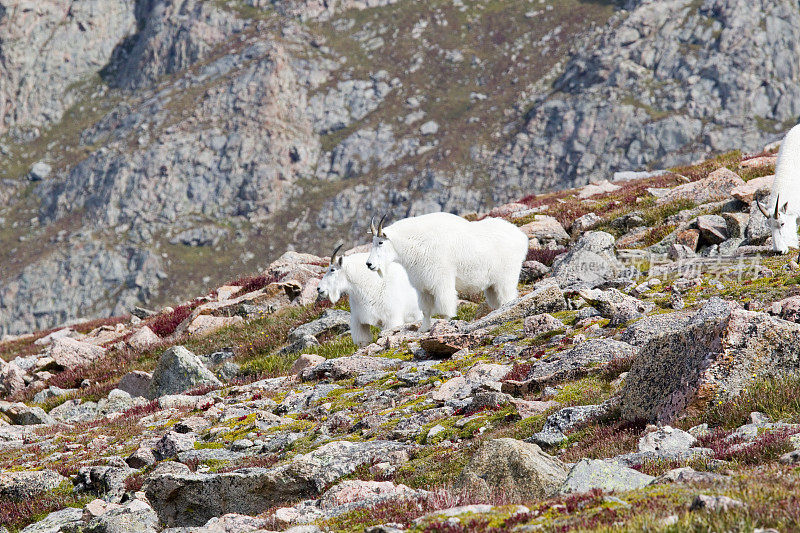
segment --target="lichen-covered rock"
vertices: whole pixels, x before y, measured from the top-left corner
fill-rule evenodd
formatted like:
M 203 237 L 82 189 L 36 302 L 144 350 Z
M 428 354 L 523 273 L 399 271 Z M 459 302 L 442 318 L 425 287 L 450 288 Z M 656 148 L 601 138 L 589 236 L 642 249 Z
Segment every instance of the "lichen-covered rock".
M 682 331 L 691 318 L 691 313 L 675 313 L 661 314 L 645 317 L 630 324 L 622 333 L 621 340 L 635 346 L 641 346 L 645 344 L 650 340 L 664 333 Z
M 73 481 L 76 491 L 90 491 L 101 497 L 106 501 L 116 503 L 120 502 L 126 490 L 124 482 L 126 478 L 134 472 L 131 468 L 123 468 L 107 466 L 82 467 Z
M 271 468 L 250 468 L 222 474 L 166 474 L 151 478 L 144 487 L 148 500 L 153 504 L 161 522 L 169 526 L 189 526 L 205 524 L 210 518 L 233 512 L 248 515 L 256 515 L 274 506 L 289 503 L 301 498 L 319 494 L 324 488 L 334 481 L 353 472 L 359 465 L 368 464 L 392 451 L 403 449 L 405 445 L 387 441 L 374 441 L 359 443 L 344 441 L 333 441 L 309 453 L 295 458 L 288 464 Z
M 644 344 L 626 379 L 621 398 L 622 415 L 628 419 L 642 418 L 667 423 L 693 404 L 700 406 L 711 400 L 730 397 L 742 391 L 753 379 L 781 372 L 793 372 L 800 369 L 800 325 L 773 317 L 766 314 L 738 309 L 734 303 L 713 299 L 692 317 L 683 330 L 663 333 Z
M 502 323 L 522 318 L 526 316 L 562 310 L 566 308 L 566 302 L 562 292 L 556 284 L 543 280 L 533 291 L 500 307 L 484 317 L 473 322 L 464 327 L 465 331 L 469 332 L 498 325 Z
M 531 337 L 535 337 L 547 333 L 560 330 L 565 328 L 565 324 L 548 313 L 544 313 L 525 317 L 523 330 L 526 336 Z
M 83 510 L 78 508 L 67 508 L 52 512 L 42 519 L 37 522 L 22 529 L 19 533 L 57 533 L 64 531 L 76 530 L 83 525 Z
M 536 248 L 564 244 L 569 241 L 569 236 L 562 225 L 553 216 L 538 214 L 534 216 L 534 220 L 520 227 L 520 230 L 528 236 L 529 240 L 530 246 Z
M 342 333 L 349 330 L 350 313 L 346 311 L 335 309 L 329 309 L 324 312 L 320 318 L 311 322 L 299 326 L 291 331 L 288 336 L 288 342 L 296 342 L 306 336 L 311 336 L 315 337 L 325 332 Z
M 599 311 L 601 315 L 610 319 L 611 326 L 621 325 L 640 317 L 654 309 L 655 305 L 652 303 L 643 301 L 625 294 L 613 288 L 607 290 L 591 289 L 581 289 L 578 294 Z
M 157 398 L 164 395 L 180 393 L 204 383 L 214 385 L 221 385 L 220 381 L 206 368 L 198 357 L 183 346 L 174 346 L 162 354 L 152 375 L 152 380 L 148 392 L 148 398 Z
M 529 437 L 526 441 L 542 445 L 551 446 L 559 444 L 567 439 L 565 432 L 566 432 L 589 420 L 602 415 L 609 411 L 605 405 L 584 405 L 582 406 L 566 407 L 550 415 L 546 420 L 543 429 Z
M 559 488 L 567 478 L 567 467 L 556 458 L 545 453 L 536 445 L 509 438 L 502 438 L 488 441 L 481 445 L 462 472 L 458 484 L 475 494 L 484 497 L 489 497 L 494 494 L 502 493 L 511 502 L 519 502 L 547 498 L 558 492 Z
M 305 369 L 301 374 L 303 380 L 307 380 L 325 378 L 336 380 L 348 379 L 365 373 L 385 370 L 397 367 L 401 365 L 402 361 L 394 358 L 372 357 L 360 355 L 355 355 L 333 359 L 329 359 L 322 363 Z
M 54 470 L 46 470 L 26 471 L 12 471 L 0 473 L 0 498 L 4 498 L 20 500 L 34 497 L 57 488 L 63 483 L 69 480 Z
M 621 465 L 615 462 L 596 459 L 581 459 L 570 471 L 560 490 L 561 494 L 582 493 L 587 492 L 593 489 L 599 489 L 605 492 L 634 490 L 645 487 L 653 481 L 654 477 Z
M 746 183 L 735 173 L 728 169 L 723 167 L 711 172 L 707 177 L 697 181 L 678 186 L 671 190 L 664 196 L 657 200 L 657 204 L 666 204 L 680 200 L 690 200 L 699 204 L 707 203 L 717 200 L 723 200 L 729 198 L 733 189 Z
M 615 253 L 615 240 L 613 236 L 605 232 L 586 232 L 570 249 L 567 254 L 556 259 L 552 267 L 552 275 L 561 287 L 580 286 L 588 286 L 592 288 L 610 279 L 614 278 L 624 270 Z
M 104 356 L 106 352 L 104 348 L 85 342 L 66 337 L 62 337 L 53 341 L 48 348 L 47 354 L 52 357 L 56 364 L 64 368 L 69 369 L 90 363 Z

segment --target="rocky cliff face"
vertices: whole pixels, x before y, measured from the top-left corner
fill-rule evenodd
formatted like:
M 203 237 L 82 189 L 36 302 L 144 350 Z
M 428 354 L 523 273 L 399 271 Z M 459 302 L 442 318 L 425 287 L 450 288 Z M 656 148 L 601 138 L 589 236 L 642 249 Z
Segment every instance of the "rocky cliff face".
M 323 253 L 338 239 L 360 240 L 370 214 L 386 211 L 397 217 L 438 210 L 475 212 L 534 191 L 555 189 L 610 177 L 614 171 L 673 165 L 733 147 L 756 151 L 793 123 L 800 110 L 800 6 L 787 0 L 765 0 L 755 5 L 736 0 L 607 3 L 603 2 L 431 2 L 425 6 L 398 0 L 340 1 L 261 1 L 142 0 L 137 2 L 0 1 L 0 202 L 0 334 L 51 326 L 81 316 L 125 312 L 132 304 L 164 304 L 262 266 L 292 245 Z
M 750 2 L 731 0 L 678 0 L 662 2 L 631 2 L 630 11 L 618 14 L 596 37 L 586 39 L 583 49 L 571 58 L 547 95 L 533 107 L 523 127 L 495 158 L 493 167 L 503 182 L 525 184 L 536 189 L 561 187 L 607 177 L 615 170 L 648 166 L 670 167 L 717 152 L 741 148 L 755 152 L 777 133 L 795 124 L 800 113 L 800 13 L 797 2 L 770 1 Z

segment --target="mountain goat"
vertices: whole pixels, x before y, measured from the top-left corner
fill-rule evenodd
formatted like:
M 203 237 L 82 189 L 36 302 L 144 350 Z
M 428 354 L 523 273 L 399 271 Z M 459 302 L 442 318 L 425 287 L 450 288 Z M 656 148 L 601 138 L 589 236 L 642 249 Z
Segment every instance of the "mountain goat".
M 364 253 L 353 254 L 345 257 L 337 255 L 342 245 L 339 245 L 331 257 L 330 264 L 317 289 L 320 297 L 329 299 L 332 303 L 336 303 L 342 294 L 348 294 L 350 301 L 350 322 L 351 336 L 355 344 L 362 346 L 370 343 L 372 339 L 370 325 L 379 326 L 385 329 L 390 329 L 408 322 L 420 321 L 422 314 L 419 308 L 417 293 L 411 285 L 404 269 L 398 264 L 392 266 L 383 277 L 369 270 L 366 265 L 368 254 Z
M 776 167 L 776 172 L 767 206 L 763 206 L 760 202 L 756 202 L 757 207 L 767 219 L 772 233 L 773 249 L 782 254 L 787 254 L 790 248 L 798 248 L 798 216 L 800 216 L 800 125 L 796 125 L 787 133 L 780 147 Z
M 458 292 L 484 292 L 487 303 L 494 309 L 517 297 L 517 286 L 522 264 L 528 252 L 528 238 L 520 229 L 505 220 L 494 218 L 471 222 L 450 213 L 434 213 L 401 220 L 384 229 L 382 219 L 377 229 L 371 224 L 373 240 L 367 264 L 370 269 L 384 274 L 392 263 L 398 263 L 404 267 L 412 284 L 419 294 L 420 305 L 423 315 L 422 330 L 430 329 L 432 314 L 439 314 L 452 318 L 457 312 Z

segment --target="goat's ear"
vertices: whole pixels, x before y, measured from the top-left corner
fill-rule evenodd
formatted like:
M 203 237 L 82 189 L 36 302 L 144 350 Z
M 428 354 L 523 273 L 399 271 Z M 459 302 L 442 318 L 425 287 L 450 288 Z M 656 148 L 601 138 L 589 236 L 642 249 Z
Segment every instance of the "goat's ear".
M 788 209 L 788 202 L 787 202 L 783 204 L 783 205 L 780 209 L 781 213 L 786 213 Z
M 340 267 L 342 266 L 343 262 L 343 257 L 341 256 L 339 256 L 336 261 L 336 264 Z

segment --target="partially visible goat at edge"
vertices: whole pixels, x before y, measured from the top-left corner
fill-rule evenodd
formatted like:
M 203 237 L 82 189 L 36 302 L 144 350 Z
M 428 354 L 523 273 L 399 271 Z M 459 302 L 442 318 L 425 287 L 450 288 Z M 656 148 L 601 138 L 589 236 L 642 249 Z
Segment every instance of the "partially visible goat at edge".
M 788 253 L 790 248 L 800 248 L 798 241 L 798 218 L 800 214 L 800 125 L 795 125 L 786 135 L 781 145 L 778 156 L 775 176 L 767 207 L 756 201 L 758 208 L 767 219 L 772 233 L 773 249 L 782 254 Z

